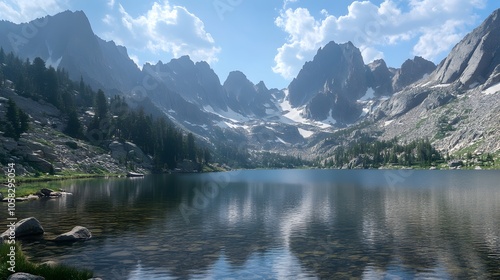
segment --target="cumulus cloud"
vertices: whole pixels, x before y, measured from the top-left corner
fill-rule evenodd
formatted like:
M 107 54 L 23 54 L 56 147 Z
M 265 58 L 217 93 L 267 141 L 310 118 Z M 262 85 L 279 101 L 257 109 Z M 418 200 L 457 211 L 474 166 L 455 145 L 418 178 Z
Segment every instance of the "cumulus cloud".
M 0 19 L 7 20 L 16 23 L 27 22 L 37 18 L 43 17 L 49 14 L 50 15 L 55 14 L 64 10 L 68 7 L 66 0 L 4 0 L 0 2 Z
M 276 26 L 282 29 L 288 36 L 287 40 L 277 51 L 273 71 L 288 79 L 296 75 L 305 61 L 311 60 L 318 48 L 333 40 L 339 43 L 350 41 L 360 49 L 366 63 L 384 57 L 384 53 L 380 50 L 383 46 L 394 45 L 412 40 L 416 40 L 413 50 L 413 54 L 432 60 L 448 50 L 462 38 L 466 26 L 472 24 L 475 18 L 474 10 L 485 6 L 485 0 L 410 0 L 406 7 L 402 7 L 400 1 L 384 0 L 379 6 L 367 1 L 354 1 L 349 5 L 347 14 L 337 17 L 329 14 L 328 10 L 322 10 L 320 19 L 313 17 L 307 9 L 299 7 L 295 9 L 289 8 L 281 10 L 275 21 Z
M 131 46 L 139 50 L 144 50 L 144 48 L 154 53 L 165 52 L 177 57 L 184 55 L 188 55 L 195 61 L 203 60 L 210 63 L 217 61 L 217 56 L 221 49 L 216 46 L 213 37 L 205 29 L 204 23 L 195 15 L 182 6 L 171 6 L 167 0 L 162 3 L 155 2 L 149 11 L 144 14 L 134 18 L 125 9 L 122 5 L 118 4 L 121 20 L 120 24 L 127 34 L 126 39 L 122 35 L 121 40 L 126 42 L 127 46 Z

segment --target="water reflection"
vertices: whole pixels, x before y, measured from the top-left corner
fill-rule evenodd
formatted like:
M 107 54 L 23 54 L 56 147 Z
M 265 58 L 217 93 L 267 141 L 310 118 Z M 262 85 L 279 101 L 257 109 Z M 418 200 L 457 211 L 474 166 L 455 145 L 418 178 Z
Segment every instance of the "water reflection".
M 18 212 L 26 216 L 37 216 L 47 231 L 46 240 L 79 224 L 88 227 L 93 233 L 94 239 L 88 242 L 59 246 L 47 241 L 25 242 L 25 251 L 37 261 L 55 260 L 80 266 L 84 264 L 105 279 L 138 279 L 273 278 L 391 278 L 435 277 L 440 278 L 500 278 L 500 190 L 496 183 L 499 177 L 499 172 L 468 172 L 464 171 L 444 172 L 415 172 L 396 186 L 389 186 L 383 171 L 361 171 L 279 170 L 275 171 L 240 171 L 226 174 L 227 185 L 214 195 L 186 221 L 179 210 L 181 204 L 196 205 L 196 193 L 206 187 L 206 182 L 215 178 L 209 174 L 152 176 L 139 180 L 118 179 L 74 181 L 57 183 L 75 194 L 64 199 L 42 200 L 18 204 Z M 0 221 L 5 221 L 4 213 L 0 213 Z

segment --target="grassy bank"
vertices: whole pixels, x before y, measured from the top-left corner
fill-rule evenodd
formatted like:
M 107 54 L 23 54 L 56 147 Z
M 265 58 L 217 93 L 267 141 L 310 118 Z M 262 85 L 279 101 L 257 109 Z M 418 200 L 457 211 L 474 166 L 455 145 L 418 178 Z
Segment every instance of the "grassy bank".
M 16 244 L 15 268 L 15 272 L 23 272 L 45 277 L 45 279 L 58 280 L 66 280 L 70 279 L 77 280 L 86 280 L 93 277 L 93 272 L 86 270 L 82 270 L 62 265 L 55 265 L 53 266 L 36 264 L 29 261 L 27 257 L 23 253 L 19 244 Z M 0 244 L 0 279 L 7 279 L 9 275 L 14 274 L 7 269 L 11 266 L 7 263 L 9 260 L 8 253 L 9 255 L 11 245 L 7 244 Z
M 58 188 L 54 187 L 54 182 L 57 181 L 73 179 L 99 178 L 110 177 L 117 177 L 119 174 L 94 174 L 72 173 L 68 172 L 54 175 L 45 175 L 29 177 L 21 176 L 15 176 L 16 193 L 16 197 L 21 197 L 36 193 L 42 188 L 48 188 L 57 190 Z M 6 186 L 7 178 L 4 176 L 0 176 L 0 182 L 3 184 L 0 186 L 0 190 L 5 196 L 7 190 Z

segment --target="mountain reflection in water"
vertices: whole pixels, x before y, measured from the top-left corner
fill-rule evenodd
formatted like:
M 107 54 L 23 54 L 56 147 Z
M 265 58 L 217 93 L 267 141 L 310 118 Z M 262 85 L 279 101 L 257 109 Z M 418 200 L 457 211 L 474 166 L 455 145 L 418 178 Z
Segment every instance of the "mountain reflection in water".
M 270 278 L 394 278 L 436 277 L 441 278 L 500 278 L 500 192 L 498 171 L 416 171 L 404 174 L 397 171 L 284 170 L 258 170 L 211 174 L 179 174 L 151 176 L 134 180 L 121 178 L 68 181 L 53 183 L 75 194 L 64 198 L 17 204 L 17 211 L 22 217 L 35 216 L 46 229 L 45 240 L 50 239 L 76 225 L 87 226 L 93 233 L 93 239 L 87 242 L 60 246 L 47 241 L 24 241 L 24 251 L 36 262 L 51 260 L 94 270 L 96 276 L 106 279 L 191 279 L 232 277 L 241 279 Z M 0 221 L 6 221 L 5 211 L 0 213 Z

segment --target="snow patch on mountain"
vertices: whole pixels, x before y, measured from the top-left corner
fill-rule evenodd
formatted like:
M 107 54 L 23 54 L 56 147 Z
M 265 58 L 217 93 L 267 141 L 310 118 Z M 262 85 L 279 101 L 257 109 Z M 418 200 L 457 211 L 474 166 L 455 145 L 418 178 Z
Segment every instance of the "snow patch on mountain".
M 375 92 L 373 88 L 369 87 L 366 92 L 364 96 L 359 99 L 361 101 L 367 101 L 375 98 L 374 92 L 375 94 Z
M 298 128 L 298 130 L 302 137 L 307 138 L 311 137 L 314 133 L 315 132 L 307 130 L 300 128 Z
M 498 83 L 490 87 L 483 91 L 484 94 L 488 95 L 496 93 L 500 91 L 500 83 Z

